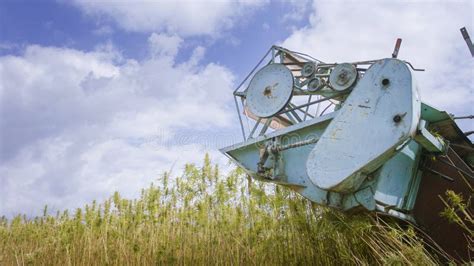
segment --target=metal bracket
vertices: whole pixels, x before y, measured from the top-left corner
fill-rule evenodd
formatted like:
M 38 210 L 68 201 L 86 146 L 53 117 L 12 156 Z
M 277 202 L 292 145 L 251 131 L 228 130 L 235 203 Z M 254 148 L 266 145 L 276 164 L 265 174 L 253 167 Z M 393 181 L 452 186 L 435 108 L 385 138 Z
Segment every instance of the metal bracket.
M 446 144 L 442 138 L 434 136 L 434 135 L 429 132 L 426 128 L 427 124 L 426 120 L 420 120 L 418 127 L 417 134 L 414 139 L 420 144 L 427 150 L 430 152 L 444 152 L 446 148 Z
M 314 138 L 284 145 L 281 145 L 278 138 L 275 138 L 265 143 L 267 144 L 261 149 L 259 162 L 257 164 L 257 169 L 258 173 L 263 175 L 268 178 L 272 180 L 282 176 L 284 172 L 283 166 L 284 166 L 282 154 L 281 152 L 285 150 L 299 147 L 316 143 L 319 139 Z M 271 168 L 264 166 L 269 158 L 273 161 L 273 167 Z M 273 171 L 271 176 L 267 175 L 268 171 L 272 169 Z
M 259 174 L 268 179 L 273 180 L 281 178 L 284 172 L 283 166 L 284 166 L 281 153 L 280 144 L 278 138 L 275 138 L 267 142 L 261 151 L 260 155 L 260 159 L 257 165 L 257 170 Z M 274 162 L 272 167 L 265 167 L 266 162 L 269 159 Z

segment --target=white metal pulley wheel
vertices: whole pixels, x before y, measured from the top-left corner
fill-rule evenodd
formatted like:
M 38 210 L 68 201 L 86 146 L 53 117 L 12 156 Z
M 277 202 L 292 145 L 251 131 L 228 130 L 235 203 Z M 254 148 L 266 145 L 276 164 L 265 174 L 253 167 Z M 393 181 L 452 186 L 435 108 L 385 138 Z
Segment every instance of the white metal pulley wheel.
M 331 85 L 334 90 L 339 91 L 343 91 L 351 87 L 356 82 L 358 73 L 356 67 L 353 65 L 349 63 L 342 63 L 344 64 L 339 64 L 335 66 L 330 75 L 329 80 Z
M 323 81 L 321 79 L 317 78 L 314 78 L 310 80 L 307 86 L 308 91 L 313 92 L 315 92 L 319 90 L 323 87 Z
M 289 102 L 292 96 L 294 81 L 292 73 L 287 67 L 282 64 L 269 64 L 258 71 L 252 79 L 247 89 L 246 96 L 246 105 L 250 112 L 259 117 L 266 118 L 273 116 L 282 110 Z
M 313 75 L 316 71 L 316 65 L 314 64 L 315 63 L 309 62 L 305 64 L 301 70 L 301 74 L 302 76 L 307 78 Z

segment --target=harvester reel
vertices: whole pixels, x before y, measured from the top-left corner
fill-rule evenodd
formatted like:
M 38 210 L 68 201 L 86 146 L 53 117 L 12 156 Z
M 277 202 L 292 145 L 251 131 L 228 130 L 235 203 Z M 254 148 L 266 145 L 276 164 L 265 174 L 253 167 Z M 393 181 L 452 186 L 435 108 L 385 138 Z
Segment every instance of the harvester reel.
M 252 79 L 247 90 L 246 97 L 246 105 L 250 112 L 259 117 L 266 118 L 273 116 L 282 110 L 288 103 L 292 96 L 294 82 L 293 75 L 289 69 L 282 64 L 269 64 L 257 72 Z

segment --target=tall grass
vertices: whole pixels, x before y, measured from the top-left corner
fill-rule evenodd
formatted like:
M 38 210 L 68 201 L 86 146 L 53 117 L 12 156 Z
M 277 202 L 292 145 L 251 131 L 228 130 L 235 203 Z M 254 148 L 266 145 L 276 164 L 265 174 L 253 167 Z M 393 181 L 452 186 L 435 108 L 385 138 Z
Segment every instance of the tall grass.
M 65 211 L 54 216 L 48 215 L 46 209 L 43 216 L 30 219 L 20 216 L 10 220 L 0 219 L 0 265 L 46 264 L 51 265 L 161 264 L 229 264 L 240 265 L 273 264 L 322 265 L 372 264 L 433 264 L 437 261 L 427 253 L 412 229 L 402 229 L 393 225 L 389 226 L 368 215 L 347 216 L 325 208 L 314 206 L 308 201 L 283 187 L 249 182 L 242 170 L 236 169 L 226 176 L 221 176 L 217 165 L 212 165 L 207 155 L 202 166 L 187 165 L 182 176 L 172 179 L 166 172 L 156 184 L 142 190 L 140 198 L 132 200 L 122 198 L 118 192 L 102 203 L 95 202 L 71 213 Z

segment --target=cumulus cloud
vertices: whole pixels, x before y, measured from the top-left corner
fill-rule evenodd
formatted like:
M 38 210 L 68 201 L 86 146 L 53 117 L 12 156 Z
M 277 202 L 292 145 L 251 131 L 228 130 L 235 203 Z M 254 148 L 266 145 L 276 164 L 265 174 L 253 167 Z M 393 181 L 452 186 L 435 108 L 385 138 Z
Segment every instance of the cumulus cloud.
M 89 15 L 99 17 L 104 16 L 111 19 L 120 27 L 126 30 L 136 32 L 159 32 L 164 31 L 170 33 L 175 33 L 181 36 L 204 35 L 214 35 L 232 27 L 237 19 L 245 19 L 244 15 L 261 6 L 268 1 L 262 0 L 241 0 L 237 1 L 225 0 L 216 0 L 204 3 L 200 1 L 175 1 L 171 0 L 159 1 L 111 1 L 75 0 L 75 4 Z
M 286 22 L 296 21 L 300 21 L 306 19 L 308 11 L 311 11 L 311 1 L 309 0 L 284 0 L 289 4 L 289 8 L 286 13 L 283 17 L 282 20 Z
M 91 16 L 100 16 L 99 21 L 113 20 L 120 28 L 130 31 L 148 33 L 149 56 L 142 61 L 126 58 L 110 43 L 97 46 L 95 50 L 86 52 L 73 49 L 28 45 L 20 55 L 7 55 L 0 58 L 0 214 L 12 215 L 16 213 L 38 214 L 44 204 L 60 209 L 79 206 L 94 199 L 100 199 L 117 190 L 129 197 L 172 166 L 178 172 L 182 163 L 200 161 L 205 151 L 226 163 L 214 148 L 231 143 L 214 144 L 215 140 L 240 138 L 236 128 L 236 136 L 225 133 L 234 117 L 231 98 L 234 76 L 226 67 L 211 63 L 203 65 L 201 61 L 207 49 L 197 45 L 187 61 L 178 64 L 175 59 L 183 42 L 188 36 L 215 35 L 233 26 L 237 19 L 241 19 L 267 1 L 219 1 L 204 5 L 198 2 L 162 1 L 116 2 L 76 0 L 75 4 Z M 318 1 L 313 4 L 309 25 L 294 31 L 281 45 L 291 49 L 308 53 L 326 61 L 340 62 L 390 57 L 396 37 L 404 39 L 399 57 L 411 61 L 415 66 L 428 69 L 425 73 L 416 72 L 424 100 L 455 113 L 473 113 L 473 62 L 459 33 L 460 26 L 467 26 L 472 35 L 472 1 L 435 2 L 429 1 L 400 3 L 367 1 Z M 282 20 L 293 20 L 305 14 L 307 6 L 305 2 L 288 15 Z M 109 34 L 112 27 L 101 24 L 96 34 Z
M 400 2 L 386 1 L 322 1 L 313 2 L 313 11 L 310 17 L 310 25 L 297 30 L 281 44 L 291 49 L 308 53 L 326 62 L 347 62 L 390 57 L 397 37 L 403 38 L 402 46 L 399 54 L 399 58 L 412 62 L 415 67 L 426 68 L 426 72 L 416 72 L 416 77 L 418 81 L 423 100 L 440 108 L 457 114 L 473 113 L 473 80 L 474 63 L 464 42 L 459 31 L 462 26 L 466 26 L 473 34 L 473 1 L 404 1 Z
M 197 47 L 188 61 L 178 64 L 174 61 L 181 38 L 172 35 L 152 34 L 149 39 L 150 56 L 142 61 L 126 59 L 109 44 L 98 47 L 96 51 L 87 52 L 70 49 L 32 45 L 27 47 L 21 55 L 0 57 L 0 129 L 0 161 L 0 214 L 12 215 L 18 213 L 34 214 L 39 212 L 45 203 L 59 209 L 79 206 L 83 203 L 102 198 L 117 190 L 130 196 L 137 192 L 175 164 L 177 172 L 183 163 L 200 161 L 206 151 L 225 161 L 215 150 L 209 150 L 202 144 L 169 142 L 176 133 L 185 130 L 195 132 L 228 127 L 234 110 L 228 106 L 234 80 L 232 73 L 222 65 L 212 64 L 203 65 L 198 62 L 205 53 L 204 47 Z
M 176 35 L 169 36 L 166 34 L 159 34 L 153 33 L 148 39 L 150 46 L 150 50 L 153 56 L 162 57 L 166 56 L 173 58 L 177 55 L 178 51 L 183 39 Z
M 113 32 L 113 28 L 107 25 L 103 25 L 92 31 L 94 35 L 111 35 Z

